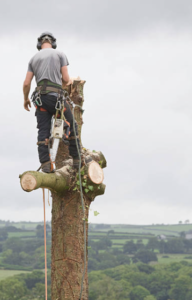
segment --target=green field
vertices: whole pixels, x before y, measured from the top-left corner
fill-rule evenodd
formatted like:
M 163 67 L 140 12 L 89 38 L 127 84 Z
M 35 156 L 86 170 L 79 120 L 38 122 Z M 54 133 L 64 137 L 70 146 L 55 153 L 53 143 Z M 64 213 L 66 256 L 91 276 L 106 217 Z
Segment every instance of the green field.
M 169 263 L 176 262 L 185 261 L 192 262 L 192 259 L 186 259 L 185 257 L 191 256 L 192 258 L 192 255 L 184 254 L 167 254 L 165 255 L 159 254 L 157 255 L 158 259 L 158 263 Z M 168 256 L 168 258 L 164 258 L 163 256 Z
M 111 240 L 113 244 L 117 244 L 115 243 L 120 244 L 124 245 L 127 240 L 121 239 L 113 239 Z
M 41 222 L 11 222 L 7 223 L 9 222 L 3 222 L 5 223 L 0 223 L 0 228 L 7 226 L 14 226 L 14 227 L 26 230 L 35 230 L 37 225 L 42 225 L 45 223 Z M 50 225 L 51 225 L 51 222 L 45 222 Z
M 123 250 L 123 246 L 121 245 L 114 245 L 113 243 L 112 248 L 119 248 L 119 250 Z
M 0 280 L 2 280 L 12 276 L 17 275 L 23 273 L 31 273 L 27 271 L 23 271 L 9 270 L 0 270 Z
M 192 224 L 182 224 L 162 225 L 124 225 L 118 224 L 110 225 L 110 228 L 99 228 L 99 232 L 96 224 L 90 224 L 92 225 L 92 229 L 89 233 L 90 237 L 92 235 L 101 235 L 102 233 L 106 233 L 110 230 L 114 230 L 116 235 L 118 233 L 122 235 L 125 234 L 133 234 L 137 235 L 138 234 L 145 235 L 145 236 L 150 234 L 153 235 L 159 235 L 163 234 L 167 236 L 179 236 L 180 232 L 192 230 Z
M 27 238 L 34 237 L 36 236 L 36 232 L 34 231 L 30 231 L 28 232 L 9 232 L 8 234 L 8 238 L 14 237 L 18 237 L 22 238 L 27 237 Z

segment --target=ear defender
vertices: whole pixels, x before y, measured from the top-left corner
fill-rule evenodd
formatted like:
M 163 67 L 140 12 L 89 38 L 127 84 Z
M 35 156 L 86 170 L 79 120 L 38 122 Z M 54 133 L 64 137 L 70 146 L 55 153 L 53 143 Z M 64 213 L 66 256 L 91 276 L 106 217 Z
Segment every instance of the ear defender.
M 51 41 L 52 48 L 55 49 L 57 48 L 56 39 L 53 35 L 53 34 L 49 32 L 45 32 L 41 34 L 37 40 L 37 49 L 40 50 L 41 50 L 42 41 L 43 37 L 47 36 L 50 37 Z

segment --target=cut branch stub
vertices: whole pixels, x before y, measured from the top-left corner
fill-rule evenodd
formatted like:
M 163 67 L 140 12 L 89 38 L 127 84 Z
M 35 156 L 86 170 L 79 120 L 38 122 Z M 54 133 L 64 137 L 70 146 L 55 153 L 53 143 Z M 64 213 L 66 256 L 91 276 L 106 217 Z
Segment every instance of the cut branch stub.
M 84 166 L 83 170 L 83 174 L 82 183 L 84 191 L 92 202 L 96 196 L 102 195 L 106 192 L 105 191 L 106 186 L 102 183 L 104 179 L 104 176 L 103 171 L 99 164 L 95 161 L 91 161 L 91 162 Z
M 24 191 L 31 191 L 35 189 L 37 185 L 37 181 L 35 177 L 31 174 L 30 173 L 26 173 L 26 174 L 22 176 L 21 181 L 21 186 Z
M 103 171 L 98 163 L 94 161 L 93 161 L 89 163 L 88 170 L 88 176 L 91 181 L 96 184 L 100 184 L 102 183 L 104 179 L 104 175 Z
M 68 189 L 70 182 L 69 166 L 66 166 L 62 168 L 53 173 L 48 174 L 34 171 L 30 171 L 26 172 L 19 176 L 20 178 L 20 183 L 23 190 L 27 192 L 30 192 L 39 188 L 47 188 L 51 190 L 52 191 L 59 193 L 63 193 Z
M 89 149 L 85 149 L 84 147 L 84 152 L 85 156 L 91 156 L 91 157 L 94 161 L 98 162 L 101 168 L 105 168 L 107 165 L 107 163 L 105 157 L 101 151 L 90 151 Z
M 59 194 L 65 194 L 70 187 L 74 186 L 74 180 L 71 179 L 74 178 L 74 171 L 71 166 L 73 160 L 68 160 L 68 165 L 65 166 L 58 170 L 54 173 L 47 174 L 42 172 L 29 171 L 24 173 L 20 176 L 20 181 L 22 189 L 27 192 L 30 192 L 39 188 L 46 188 L 50 190 Z M 105 186 L 106 185 L 102 184 L 104 178 L 103 171 L 99 164 L 93 160 L 84 167 L 84 175 L 87 179 L 87 186 L 92 186 L 92 190 L 91 190 L 86 194 L 92 201 L 96 196 L 104 194 L 105 190 Z M 85 189 L 86 191 L 86 186 Z

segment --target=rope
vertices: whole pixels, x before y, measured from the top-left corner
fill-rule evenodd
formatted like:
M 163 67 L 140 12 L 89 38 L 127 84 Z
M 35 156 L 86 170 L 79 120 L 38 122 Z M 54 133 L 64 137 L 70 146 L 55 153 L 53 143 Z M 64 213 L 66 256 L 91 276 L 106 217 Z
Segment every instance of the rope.
M 49 188 L 48 191 L 48 204 L 50 207 L 49 195 Z
M 82 185 L 81 178 L 81 155 L 78 143 L 77 141 L 77 137 L 75 127 L 74 110 L 74 104 L 73 107 L 73 129 L 75 137 L 76 146 L 78 151 L 79 161 L 79 166 L 78 170 L 79 176 L 80 189 L 81 201 L 83 213 L 83 221 L 84 239 L 84 266 L 81 283 L 81 287 L 79 300 L 81 300 L 83 289 L 83 285 L 86 269 L 86 226 L 85 215 L 85 211 L 83 195 Z M 76 106 L 78 106 L 77 104 Z
M 43 199 L 44 215 L 44 241 L 45 257 L 45 300 L 47 300 L 47 262 L 46 247 L 46 223 L 45 208 L 45 192 L 44 188 L 42 188 L 43 194 Z

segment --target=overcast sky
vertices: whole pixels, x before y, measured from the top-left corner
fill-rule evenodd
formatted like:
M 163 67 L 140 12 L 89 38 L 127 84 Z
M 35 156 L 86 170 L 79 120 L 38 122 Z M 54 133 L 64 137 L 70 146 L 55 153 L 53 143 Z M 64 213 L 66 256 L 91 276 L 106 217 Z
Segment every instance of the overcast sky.
M 59 50 L 63 51 L 69 59 L 69 72 L 71 76 L 78 76 L 87 81 L 84 88 L 85 100 L 84 106 L 85 110 L 82 136 L 83 144 L 86 148 L 103 151 L 109 166 L 104 170 L 105 176 L 106 192 L 104 196 L 96 197 L 90 212 L 90 223 L 124 223 L 128 224 L 177 223 L 188 219 L 192 221 L 192 72 L 192 2 L 175 0 L 147 0 L 61 1 L 23 1 L 19 0 L 1 3 L 0 22 L 0 44 L 1 116 L 0 120 L 1 130 L 1 146 L 0 150 L 1 166 L 0 219 L 17 221 L 22 220 L 39 221 L 43 220 L 42 195 L 41 190 L 30 193 L 26 193 L 21 189 L 18 176 L 25 171 L 38 169 L 39 165 L 36 144 L 37 130 L 33 107 L 28 113 L 23 108 L 22 84 L 25 77 L 29 60 L 37 52 L 36 45 L 37 37 L 44 31 L 50 31 L 56 36 Z M 51 220 L 51 207 L 47 206 L 47 219 Z M 100 213 L 97 217 L 92 216 L 95 209 Z M 32 89 L 36 86 L 34 81 Z

